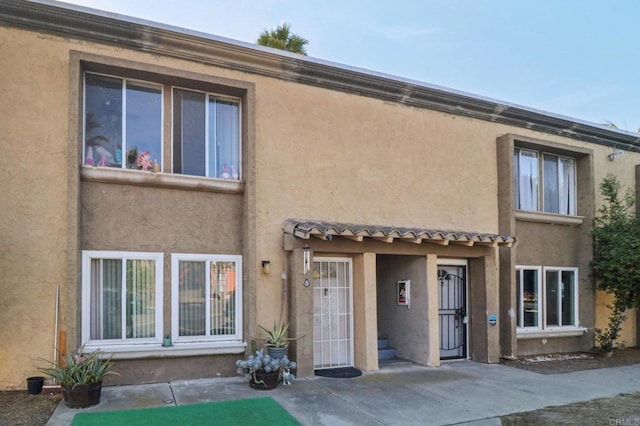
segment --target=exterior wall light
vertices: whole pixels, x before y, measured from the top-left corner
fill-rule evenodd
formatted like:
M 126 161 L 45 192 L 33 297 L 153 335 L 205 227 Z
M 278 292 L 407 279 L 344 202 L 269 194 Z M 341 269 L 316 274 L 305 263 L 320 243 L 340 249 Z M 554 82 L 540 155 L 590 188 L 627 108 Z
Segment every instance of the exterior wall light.
M 306 245 L 303 248 L 303 274 L 307 274 L 310 270 L 310 248 L 308 244 L 304 244 Z
M 263 272 L 265 275 L 269 275 L 271 268 L 271 264 L 269 260 L 263 260 L 262 263 L 262 268 Z
M 608 159 L 613 162 L 616 158 L 624 153 L 624 151 L 617 149 L 615 149 L 612 153 L 608 154 Z

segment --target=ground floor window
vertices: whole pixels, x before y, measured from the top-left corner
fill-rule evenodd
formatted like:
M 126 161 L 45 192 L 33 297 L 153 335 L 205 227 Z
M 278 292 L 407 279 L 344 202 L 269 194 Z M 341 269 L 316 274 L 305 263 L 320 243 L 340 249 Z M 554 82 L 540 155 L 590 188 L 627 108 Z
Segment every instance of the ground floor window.
M 90 342 L 110 344 L 139 343 L 159 343 L 162 338 L 162 287 L 163 277 L 162 273 L 163 257 L 162 253 L 144 253 L 97 251 L 86 251 L 82 253 L 83 265 L 82 296 L 83 309 L 82 334 L 84 343 Z
M 566 327 L 575 327 L 579 326 L 578 315 L 578 268 L 547 267 L 535 266 L 517 266 L 516 271 L 517 311 L 518 327 L 525 330 L 542 330 Z
M 128 352 L 158 350 L 162 345 L 175 351 L 180 349 L 197 348 L 205 353 L 207 348 L 236 348 L 242 341 L 242 257 L 237 255 L 182 254 L 171 254 L 171 279 L 165 283 L 171 287 L 171 300 L 165 309 L 163 299 L 165 282 L 163 277 L 164 257 L 162 253 L 127 252 L 121 251 L 82 251 L 82 343 L 89 347 L 99 348 L 109 352 Z M 165 330 L 164 325 L 166 317 L 170 317 L 170 328 Z
M 241 317 L 241 257 L 229 255 L 209 255 L 176 254 L 172 256 L 172 334 L 176 342 L 192 342 L 226 340 L 233 338 L 240 339 L 242 330 Z

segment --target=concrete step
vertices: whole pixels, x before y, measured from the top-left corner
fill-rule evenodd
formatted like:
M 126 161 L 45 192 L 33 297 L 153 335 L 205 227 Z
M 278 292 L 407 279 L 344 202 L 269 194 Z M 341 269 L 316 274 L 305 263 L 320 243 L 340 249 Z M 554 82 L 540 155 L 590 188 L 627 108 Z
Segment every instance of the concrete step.
M 396 349 L 392 348 L 388 348 L 384 349 L 379 349 L 378 352 L 378 359 L 389 359 L 396 358 L 397 354 L 397 353 Z
M 410 365 L 413 363 L 410 361 L 405 359 L 397 358 L 393 358 L 389 359 L 380 359 L 379 362 L 379 368 L 402 366 Z

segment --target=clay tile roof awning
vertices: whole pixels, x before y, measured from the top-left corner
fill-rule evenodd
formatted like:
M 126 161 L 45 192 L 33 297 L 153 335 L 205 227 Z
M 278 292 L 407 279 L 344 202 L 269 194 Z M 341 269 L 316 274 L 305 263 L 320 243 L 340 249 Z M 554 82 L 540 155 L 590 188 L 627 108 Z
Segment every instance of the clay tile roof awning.
M 418 244 L 425 242 L 442 245 L 447 245 L 451 243 L 468 246 L 479 245 L 498 247 L 514 247 L 518 244 L 515 236 L 506 235 L 488 234 L 464 231 L 454 231 L 407 227 L 382 226 L 346 223 L 287 219 L 282 226 L 284 232 L 299 238 L 308 239 L 312 236 L 322 239 L 329 240 L 336 236 L 360 242 L 366 238 L 370 238 L 384 242 L 391 243 L 396 240 Z

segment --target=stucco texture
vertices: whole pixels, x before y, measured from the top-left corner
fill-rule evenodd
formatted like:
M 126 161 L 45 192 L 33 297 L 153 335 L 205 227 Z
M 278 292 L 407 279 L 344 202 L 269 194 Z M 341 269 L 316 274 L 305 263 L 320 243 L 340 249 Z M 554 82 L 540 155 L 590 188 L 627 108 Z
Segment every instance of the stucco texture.
M 257 324 L 268 325 L 286 313 L 288 281 L 280 273 L 288 271 L 288 255 L 283 249 L 282 221 L 291 218 L 499 233 L 498 169 L 496 138 L 512 132 L 593 151 L 593 178 L 597 185 L 608 172 L 616 172 L 624 184 L 633 187 L 639 155 L 628 153 L 609 163 L 610 149 L 558 136 L 411 107 L 307 85 L 109 46 L 0 27 L 0 73 L 3 77 L 0 99 L 4 127 L 2 132 L 0 228 L 0 293 L 0 338 L 5 344 L 0 347 L 0 388 L 22 388 L 26 377 L 36 372 L 35 367 L 53 356 L 55 288 L 61 288 L 60 327 L 67 332 L 71 350 L 79 344 L 79 253 L 82 249 L 220 253 L 243 254 L 244 267 L 245 341 L 258 335 Z M 166 70 L 185 80 L 196 75 L 233 79 L 255 85 L 255 93 L 247 94 L 243 152 L 246 188 L 230 194 L 81 180 L 79 169 L 81 146 L 78 118 L 81 114 L 79 66 L 69 58 L 78 53 L 134 62 L 140 70 L 160 74 Z M 393 249 L 371 243 L 370 248 L 395 254 L 435 252 L 470 258 L 487 254 L 480 248 L 453 250 L 395 245 Z M 228 357 L 222 356 L 219 363 L 206 359 L 199 365 L 210 374 L 227 371 Z M 321 245 L 323 254 L 339 253 L 332 244 L 312 239 L 311 246 Z M 574 237 L 574 229 L 554 231 L 553 241 Z M 165 369 L 170 361 L 153 361 L 170 378 L 180 371 Z M 260 274 L 262 259 L 271 261 L 271 274 Z M 536 230 L 522 228 L 525 238 L 539 241 Z M 169 274 L 165 263 L 165 292 Z M 138 360 L 125 367 L 133 370 Z M 165 137 L 165 152 L 171 135 Z M 545 256 L 540 249 L 530 251 Z
M 0 74 L 3 80 L 0 92 L 0 110 L 2 114 L 0 169 L 0 219 L 0 325 L 0 388 L 16 388 L 26 386 L 25 378 L 37 372 L 36 367 L 46 365 L 46 360 L 53 360 L 56 286 L 66 287 L 67 213 L 66 206 L 67 182 L 66 158 L 68 110 L 67 85 L 67 65 L 64 59 L 64 50 L 44 42 L 34 44 L 35 35 L 26 36 L 22 31 L 0 28 Z
M 257 226 L 256 245 L 258 258 L 271 260 L 273 273 L 258 284 L 258 293 L 275 302 L 279 280 L 279 272 L 286 269 L 284 254 L 277 254 L 282 246 L 282 222 L 288 218 L 350 222 L 367 224 L 497 232 L 496 178 L 495 131 L 481 122 L 393 104 L 383 101 L 329 91 L 324 89 L 260 78 L 257 82 L 256 125 L 256 188 Z
M 2 244 L 0 255 L 0 323 L 0 337 L 5 344 L 0 345 L 0 388 L 24 388 L 27 377 L 38 373 L 37 367 L 45 366 L 54 356 L 56 286 L 60 291 L 59 314 L 59 331 L 66 333 L 69 350 L 75 350 L 79 342 L 79 249 L 96 249 L 170 251 L 239 253 L 242 249 L 239 222 L 243 210 L 237 196 L 222 194 L 217 197 L 196 192 L 141 188 L 88 183 L 81 197 L 77 167 L 80 163 L 78 110 L 70 111 L 70 105 L 78 105 L 78 99 L 71 102 L 70 95 L 78 96 L 78 87 L 70 87 L 70 54 L 74 51 L 111 55 L 128 60 L 141 59 L 154 66 L 160 60 L 150 55 L 32 32 L 0 27 L 0 74 L 3 78 L 0 94 L 0 109 L 3 113 L 3 129 L 0 139 L 3 154 L 0 158 L 0 177 L 2 181 L 0 211 L 0 240 Z M 202 70 L 201 66 L 166 59 L 163 65 Z M 216 75 L 233 76 L 234 72 L 217 70 Z M 194 215 L 201 216 L 194 224 Z

